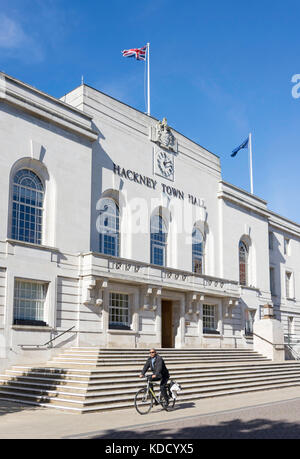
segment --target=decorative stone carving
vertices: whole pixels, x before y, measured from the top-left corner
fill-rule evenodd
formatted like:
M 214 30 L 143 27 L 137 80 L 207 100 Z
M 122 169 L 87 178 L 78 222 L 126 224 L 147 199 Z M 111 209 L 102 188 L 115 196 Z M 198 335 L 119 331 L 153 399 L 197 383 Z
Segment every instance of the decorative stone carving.
M 167 123 L 167 119 L 163 117 L 163 121 L 161 121 L 155 126 L 157 127 L 151 127 L 150 136 L 151 140 L 156 143 L 161 147 L 172 151 L 177 154 L 178 148 L 178 143 L 171 130 Z
M 161 296 L 162 292 L 161 293 L 161 288 L 148 286 L 144 288 L 143 288 L 141 292 L 142 296 L 142 304 L 141 309 L 144 310 L 151 310 L 156 311 L 157 309 L 157 299 Z
M 83 279 L 82 290 L 82 303 L 87 306 L 94 306 L 103 307 L 103 297 L 102 299 L 103 290 L 108 287 L 108 281 L 104 279 L 98 279 L 92 276 Z
M 134 263 L 111 261 L 110 259 L 109 264 L 109 269 L 124 270 L 122 271 L 138 273 L 140 271 L 141 267 L 141 265 Z
M 202 295 L 194 292 L 192 293 L 187 294 L 186 309 L 187 314 L 191 314 L 190 315 L 194 314 L 194 310 L 196 314 L 199 314 L 199 309 L 197 306 L 199 302 L 201 299 Z
M 92 277 L 88 277 L 83 280 L 82 291 L 82 303 L 85 305 L 89 305 L 93 304 L 94 300 L 93 295 L 92 293 L 96 286 L 96 280 Z
M 232 312 L 233 308 L 238 306 L 239 305 L 239 301 L 235 299 L 226 299 L 224 302 L 224 306 L 225 310 L 224 315 L 226 318 L 232 318 Z

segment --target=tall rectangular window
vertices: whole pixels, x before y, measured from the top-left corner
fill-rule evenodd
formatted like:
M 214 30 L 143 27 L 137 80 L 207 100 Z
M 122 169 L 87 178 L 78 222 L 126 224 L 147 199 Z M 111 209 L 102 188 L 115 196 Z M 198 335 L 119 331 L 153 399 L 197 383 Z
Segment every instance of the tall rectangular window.
M 294 317 L 292 316 L 288 316 L 287 320 L 288 322 L 288 335 L 290 335 L 294 334 Z
M 269 234 L 269 249 L 272 250 L 274 249 L 274 236 L 273 232 L 270 231 Z
M 119 224 L 120 226 L 119 217 L 119 209 L 117 205 L 113 199 L 109 198 L 105 198 L 101 200 L 100 210 L 100 214 L 98 218 L 97 223 L 99 234 L 100 241 L 99 248 L 100 253 L 101 253 L 118 257 L 120 250 L 120 237 Z
M 286 238 L 284 238 L 284 254 L 289 256 L 290 254 L 290 239 Z
M 167 228 L 163 218 L 159 215 L 154 215 L 151 219 L 151 225 L 150 230 L 151 234 L 150 249 L 150 256 L 151 264 L 162 266 L 166 266 L 166 258 L 167 236 Z
M 217 326 L 216 307 L 215 305 L 208 305 L 204 304 L 203 307 L 203 332 L 206 333 L 217 333 L 217 329 L 216 331 Z
M 286 297 L 289 298 L 293 298 L 292 283 L 292 273 L 290 272 L 286 272 Z
M 39 282 L 20 280 L 15 280 L 14 299 L 14 324 L 25 325 L 39 325 L 46 326 L 45 317 L 45 304 L 48 287 L 48 284 Z
M 115 293 L 110 292 L 109 297 L 109 329 L 130 329 L 129 322 L 129 297 L 127 294 Z
M 274 267 L 270 267 L 270 287 L 271 295 L 276 295 L 275 280 L 275 269 Z

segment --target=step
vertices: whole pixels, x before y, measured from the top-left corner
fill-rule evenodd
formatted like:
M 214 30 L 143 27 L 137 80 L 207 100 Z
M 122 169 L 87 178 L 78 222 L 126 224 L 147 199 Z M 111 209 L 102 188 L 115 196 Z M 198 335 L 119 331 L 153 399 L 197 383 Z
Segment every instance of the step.
M 99 411 L 115 409 L 128 408 L 133 406 L 133 400 L 119 400 L 117 403 L 108 398 L 101 400 L 101 406 L 99 401 L 95 400 L 91 403 L 86 402 L 82 407 L 82 402 L 74 401 L 74 402 L 64 398 L 58 397 L 54 398 L 48 397 L 33 397 L 29 395 L 18 397 L 12 392 L 6 390 L 6 397 L 3 399 L 3 393 L 0 393 L 0 399 L 15 401 L 19 403 L 35 404 L 42 406 L 56 408 L 66 410 L 81 412 Z M 239 386 L 239 388 L 223 389 L 219 389 L 215 391 L 196 393 L 190 390 L 184 394 L 180 394 L 179 403 L 189 400 L 194 400 L 202 398 L 210 398 L 218 396 L 254 391 L 276 389 L 286 387 L 295 386 L 295 382 L 290 382 L 286 381 L 282 382 L 277 381 L 277 383 L 259 384 Z
M 82 382 L 75 379 L 64 380 L 47 378 L 35 376 L 28 376 L 20 375 L 16 378 L 6 375 L 0 375 L 0 383 L 4 384 L 34 387 L 47 387 L 50 389 L 60 389 L 67 390 L 74 389 L 90 391 L 97 390 L 106 390 L 125 389 L 131 386 L 135 387 L 144 385 L 144 381 L 132 375 L 128 375 L 130 379 L 125 381 L 119 381 L 115 379 L 107 379 L 107 376 L 89 381 Z M 204 383 L 212 381 L 232 381 L 237 379 L 264 378 L 271 376 L 300 376 L 300 366 L 295 369 L 270 369 L 262 371 L 256 370 L 250 372 L 245 370 L 244 371 L 226 372 L 217 373 L 212 371 L 204 374 L 200 372 L 178 372 L 173 375 L 173 379 L 175 379 L 182 384 L 186 382 L 193 381 Z
M 74 373 L 74 369 L 70 369 L 69 372 L 61 374 L 61 372 L 51 368 L 39 368 L 39 369 L 28 366 L 15 366 L 10 370 L 6 370 L 6 374 L 10 376 L 21 375 L 47 376 L 47 378 L 56 378 L 61 375 L 63 378 L 80 379 L 85 381 L 97 378 L 105 378 L 110 375 L 113 380 L 132 377 L 136 377 L 139 373 L 139 370 L 127 369 L 113 369 L 109 370 L 103 369 L 94 369 L 86 370 L 76 369 L 76 373 Z M 291 360 L 289 364 L 288 362 L 278 364 L 274 363 L 264 363 L 249 365 L 224 365 L 216 367 L 198 367 L 196 368 L 181 366 L 172 370 L 171 377 L 175 374 L 197 373 L 199 375 L 213 372 L 213 374 L 223 372 L 258 371 L 262 371 L 280 369 L 300 369 L 300 363 L 292 363 Z
M 75 360 L 71 357 L 58 357 L 54 359 L 53 358 L 52 362 L 59 363 L 71 363 L 74 365 L 131 365 L 141 365 L 145 363 L 145 359 L 119 359 L 114 360 L 110 359 L 90 359 L 78 358 Z M 195 359 L 191 358 L 187 359 L 171 359 L 165 360 L 167 365 L 176 364 L 180 363 L 182 361 L 192 363 L 212 363 L 219 359 L 215 359 L 207 357 L 202 359 Z M 266 361 L 267 359 L 263 357 L 237 357 L 233 358 L 227 357 L 229 358 L 222 358 L 222 362 L 253 361 Z
M 149 355 L 149 349 L 130 350 L 126 349 L 103 349 L 94 347 L 74 348 L 63 350 L 60 355 L 43 365 L 15 365 L 0 376 L 0 399 L 16 401 L 20 403 L 49 407 L 81 413 L 133 407 L 133 402 L 136 391 L 145 385 L 145 381 L 138 377 Z M 281 362 L 272 362 L 261 355 L 246 349 L 165 349 L 157 351 L 165 358 L 172 379 L 177 380 L 184 387 L 180 397 L 181 401 L 262 390 L 281 387 L 300 385 L 300 362 L 291 361 Z
M 4 399 L 12 402 L 16 402 L 29 405 L 34 405 L 43 407 L 47 407 L 51 406 L 51 408 L 67 411 L 75 413 L 84 413 L 99 412 L 113 410 L 117 410 L 129 408 L 133 408 L 133 401 L 128 402 L 112 403 L 107 403 L 100 406 L 89 406 L 87 407 L 71 406 L 62 403 L 58 405 L 57 400 L 52 402 L 50 406 L 49 403 L 37 402 L 31 401 L 17 400 L 12 396 Z M 180 404 L 189 401 L 193 401 L 199 399 L 209 398 L 213 398 L 221 396 L 225 396 L 243 393 L 247 393 L 252 392 L 266 390 L 276 389 L 288 387 L 294 387 L 294 382 L 290 383 L 276 384 L 266 386 L 262 386 L 236 390 L 219 391 L 215 393 L 196 395 L 181 395 L 176 403 L 180 406 Z M 1 395 L 0 398 L 1 401 Z
M 16 394 L 27 396 L 27 394 L 40 396 L 45 396 L 68 399 L 70 401 L 80 401 L 86 404 L 90 400 L 97 398 L 97 402 L 106 397 L 113 399 L 126 399 L 134 396 L 138 387 L 143 387 L 145 384 L 137 384 L 131 388 L 124 386 L 121 388 L 113 388 L 109 386 L 87 390 L 83 387 L 80 391 L 77 387 L 60 388 L 62 387 L 55 388 L 45 385 L 41 387 L 25 387 L 14 382 L 9 382 L 11 383 L 0 386 L 0 393 L 13 392 Z M 220 379 L 220 381 L 212 380 L 204 380 L 189 382 L 182 382 L 185 393 L 193 391 L 199 393 L 218 390 L 219 388 L 223 389 L 230 385 L 230 388 L 250 386 L 261 383 L 265 384 L 289 381 L 297 381 L 300 385 L 300 377 L 298 373 L 297 375 L 276 375 L 268 376 L 241 378 L 240 377 L 234 378 Z M 157 389 L 159 388 L 158 384 Z

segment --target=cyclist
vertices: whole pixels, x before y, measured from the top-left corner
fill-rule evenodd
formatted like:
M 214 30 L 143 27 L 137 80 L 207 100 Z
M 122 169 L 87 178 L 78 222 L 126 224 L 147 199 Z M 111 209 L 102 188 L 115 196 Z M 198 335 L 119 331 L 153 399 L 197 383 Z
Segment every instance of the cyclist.
M 161 394 L 165 401 L 167 406 L 169 403 L 169 399 L 167 391 L 167 383 L 170 375 L 168 370 L 162 357 L 158 354 L 154 348 L 149 350 L 150 355 L 144 366 L 144 367 L 140 375 L 140 378 L 145 376 L 146 372 L 151 369 L 153 373 L 150 380 L 153 381 L 161 381 L 160 386 Z

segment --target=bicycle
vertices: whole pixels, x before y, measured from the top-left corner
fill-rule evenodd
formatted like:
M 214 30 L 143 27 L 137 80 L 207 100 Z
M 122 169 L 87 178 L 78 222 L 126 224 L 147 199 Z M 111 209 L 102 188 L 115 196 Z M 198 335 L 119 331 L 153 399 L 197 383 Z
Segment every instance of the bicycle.
M 174 408 L 176 399 L 172 394 L 170 390 L 170 384 L 167 384 L 167 390 L 169 394 L 170 398 L 169 399 L 169 403 L 167 404 L 164 399 L 161 395 L 161 392 L 157 397 L 153 388 L 155 384 L 154 382 L 151 382 L 151 375 L 150 377 L 146 377 L 147 381 L 147 385 L 139 390 L 135 395 L 134 404 L 137 411 L 140 415 L 148 414 L 152 408 L 154 402 L 156 406 L 157 405 L 161 405 L 164 410 L 168 411 Z

